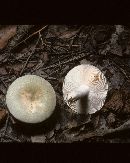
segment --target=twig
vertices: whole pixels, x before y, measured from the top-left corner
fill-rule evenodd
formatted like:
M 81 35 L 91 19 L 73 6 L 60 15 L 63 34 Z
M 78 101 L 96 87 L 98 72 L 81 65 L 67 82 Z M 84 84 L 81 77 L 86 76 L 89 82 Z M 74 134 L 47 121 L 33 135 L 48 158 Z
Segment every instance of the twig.
M 57 68 L 55 67 L 52 72 L 52 73 L 49 74 L 49 76 L 53 75 L 53 74 L 58 72 L 60 70 L 56 69 L 58 70 L 54 70 Z
M 68 60 L 69 61 L 61 62 L 60 65 L 63 65 L 73 61 L 81 59 L 85 57 L 86 57 L 86 53 L 85 55 L 84 53 L 79 56 L 77 56 Z M 44 70 L 57 67 L 59 66 L 59 62 L 58 64 L 55 64 L 44 68 L 41 70 Z M 87 53 L 88 56 L 88 54 L 89 54 L 91 53 Z
M 19 76 L 21 76 L 29 61 L 29 60 L 31 57 L 33 53 L 31 53 L 27 59 L 20 73 L 19 72 Z
M 61 72 L 62 66 L 61 68 L 61 63 L 59 57 L 58 55 L 59 68 Z
M 43 63 L 40 63 L 36 65 L 36 67 L 30 72 L 33 72 L 40 69 L 41 67 L 42 65 L 43 67 Z M 86 50 L 81 50 L 83 51 L 77 52 L 75 53 L 80 55 L 82 55 L 80 54 L 85 52 L 86 54 Z M 70 54 L 72 52 L 67 52 L 69 53 L 57 53 L 58 54 L 61 55 L 66 54 Z M 60 60 L 63 60 L 69 57 L 69 55 L 67 55 Z M 58 67 L 59 64 L 58 63 L 56 67 L 55 66 L 51 68 L 54 68 Z M 52 64 L 55 65 L 57 64 L 54 64 L 58 62 L 57 61 Z M 55 55 L 53 54 L 57 54 L 56 53 L 52 53 L 51 54 Z M 56 69 L 56 71 L 57 71 L 57 70 Z
M 80 47 L 81 45 L 74 44 L 70 45 L 73 47 Z M 69 47 L 71 46 L 69 45 L 59 45 L 59 47 Z M 65 50 L 66 50 L 66 49 L 65 48 Z
M 0 78 L 0 80 L 3 84 L 5 87 L 6 89 L 7 87 L 7 86 L 4 81 Z
M 25 39 L 19 43 L 15 46 L 14 45 L 13 49 L 20 45 L 20 44 L 24 43 L 33 36 L 37 34 L 48 27 L 48 25 L 47 25 L 43 27 L 42 28 L 35 32 Z
M 10 115 L 8 114 L 5 125 L 4 133 L 3 131 L 2 137 L 4 137 L 6 133 L 8 126 Z
M 70 38 L 70 40 L 73 40 L 72 43 L 73 44 L 74 39 L 75 39 L 84 27 L 84 25 L 80 26 L 75 35 Z
M 27 59 L 24 66 L 23 67 L 19 75 L 20 76 L 21 76 L 29 61 L 32 55 L 35 51 L 37 46 L 40 39 L 40 36 L 37 41 L 33 50 Z
M 122 73 L 123 73 L 126 78 L 126 79 L 130 79 L 130 76 L 127 76 L 127 74 L 124 70 L 124 69 L 121 68 L 116 62 L 109 58 L 116 66 L 116 68 L 117 66 Z
M 13 137 L 7 134 L 5 134 L 4 137 L 7 138 L 11 139 L 12 140 L 18 142 L 22 142 L 20 140 Z
M 70 42 L 69 49 L 70 49 L 70 51 L 72 51 L 72 47 L 74 42 L 74 39 L 78 36 L 79 33 L 81 32 L 82 29 L 84 26 L 81 26 L 78 30 L 72 39 L 71 39 L 71 42 Z M 74 65 L 74 56 L 72 52 L 71 55 L 72 56 L 72 61 Z M 80 46 L 81 47 L 81 46 Z M 81 49 L 81 48 L 80 49 Z
M 52 80 L 59 80 L 53 77 L 44 77 L 45 79 Z
M 126 72 L 123 70 L 125 69 L 123 69 L 119 66 L 117 65 L 121 71 L 125 76 L 127 79 L 130 79 L 130 76 L 127 76 Z
M 43 42 L 42 36 L 39 30 L 39 36 L 43 46 L 44 43 Z
M 115 133 L 119 133 L 125 131 L 126 130 L 130 130 L 130 120 L 129 120 L 122 125 L 114 129 L 102 130 L 103 129 L 94 130 L 96 131 L 86 133 L 86 135 L 84 132 L 84 135 L 80 133 L 81 134 L 77 134 L 79 135 L 75 137 L 74 136 L 73 141 L 81 141 L 89 139 L 95 137 L 105 137 Z M 61 133 L 60 137 L 62 135 Z

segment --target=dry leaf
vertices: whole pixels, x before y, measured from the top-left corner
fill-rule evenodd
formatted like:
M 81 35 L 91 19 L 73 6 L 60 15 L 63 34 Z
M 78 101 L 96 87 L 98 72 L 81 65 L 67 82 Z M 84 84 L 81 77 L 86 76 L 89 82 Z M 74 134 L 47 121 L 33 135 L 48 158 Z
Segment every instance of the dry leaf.
M 16 33 L 17 26 L 15 25 L 10 25 L 5 27 L 1 29 L 0 30 L 0 49 L 3 49 L 7 44 L 10 38 L 12 38 Z
M 16 74 L 20 72 L 23 67 L 23 65 L 21 64 L 17 64 L 16 62 L 16 64 L 9 66 L 11 65 L 7 66 L 6 65 L 6 69 L 8 70 L 8 72 Z
M 78 31 L 79 30 L 75 31 L 68 31 L 70 30 L 63 32 L 60 36 L 61 39 L 68 39 L 74 36 L 75 34 L 76 36 L 76 34 Z
M 62 39 L 68 39 L 74 36 L 74 34 L 75 36 L 78 31 L 79 30 L 71 30 L 73 29 L 70 30 L 67 26 L 59 25 L 53 25 L 55 26 L 50 26 L 48 30 L 47 38 L 54 37 L 58 37 Z

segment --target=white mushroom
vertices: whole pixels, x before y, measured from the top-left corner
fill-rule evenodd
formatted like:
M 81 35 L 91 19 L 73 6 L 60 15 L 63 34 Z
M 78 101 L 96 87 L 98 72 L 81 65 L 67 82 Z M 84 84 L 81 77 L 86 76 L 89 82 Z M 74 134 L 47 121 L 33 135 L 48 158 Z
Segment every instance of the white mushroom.
M 105 77 L 103 73 L 97 68 L 96 67 L 89 64 L 84 64 L 77 66 L 70 70 L 66 76 L 65 77 L 63 85 L 63 96 L 65 101 L 70 108 L 75 112 L 81 114 L 92 114 L 101 109 L 105 101 L 107 95 L 108 89 L 108 85 Z
M 34 75 L 26 75 L 16 79 L 9 87 L 8 92 L 7 90 L 6 101 L 7 105 L 10 112 L 15 118 L 23 122 L 30 123 L 39 123 L 47 119 L 53 112 L 55 108 L 56 104 L 56 97 L 55 92 L 53 88 L 50 83 L 41 77 Z

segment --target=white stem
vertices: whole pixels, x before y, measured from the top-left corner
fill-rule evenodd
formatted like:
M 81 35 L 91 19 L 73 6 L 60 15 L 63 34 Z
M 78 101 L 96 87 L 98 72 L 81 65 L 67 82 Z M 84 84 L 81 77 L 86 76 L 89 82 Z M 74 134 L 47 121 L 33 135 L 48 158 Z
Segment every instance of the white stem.
M 75 90 L 68 94 L 68 101 L 72 102 L 77 100 L 83 98 L 88 95 L 89 91 L 89 87 L 85 85 L 82 85 Z
M 77 108 L 78 108 L 77 112 L 83 114 L 89 113 L 88 112 L 88 99 L 89 87 L 85 85 L 82 85 L 75 90 L 68 94 L 68 103 L 70 106 L 72 102 L 73 103 L 75 101 L 77 101 L 77 106 L 78 104 Z

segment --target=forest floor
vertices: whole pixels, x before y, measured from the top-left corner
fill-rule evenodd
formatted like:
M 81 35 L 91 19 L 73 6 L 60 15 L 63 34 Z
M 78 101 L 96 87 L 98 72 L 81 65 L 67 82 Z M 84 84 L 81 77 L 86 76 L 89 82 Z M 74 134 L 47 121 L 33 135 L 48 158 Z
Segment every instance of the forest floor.
M 77 142 L 88 142 L 121 143 L 130 142 L 130 31 L 129 27 L 120 25 L 91 25 L 87 26 L 83 25 L 24 25 L 2 26 L 0 24 L 0 142 L 33 142 L 46 143 L 50 142 L 54 143 Z M 31 126 L 33 125 L 22 124 L 13 118 L 8 111 L 5 100 L 6 93 L 9 86 L 16 78 L 27 74 L 34 74 L 43 77 L 51 83 L 56 93 L 57 102 L 55 111 L 51 117 L 46 122 Z M 81 115 L 71 112 L 63 99 L 62 86 L 64 78 L 69 71 L 74 67 L 84 63 L 89 63 L 99 68 L 105 75 L 109 84 L 108 94 L 104 105 L 101 110 L 91 115 Z

